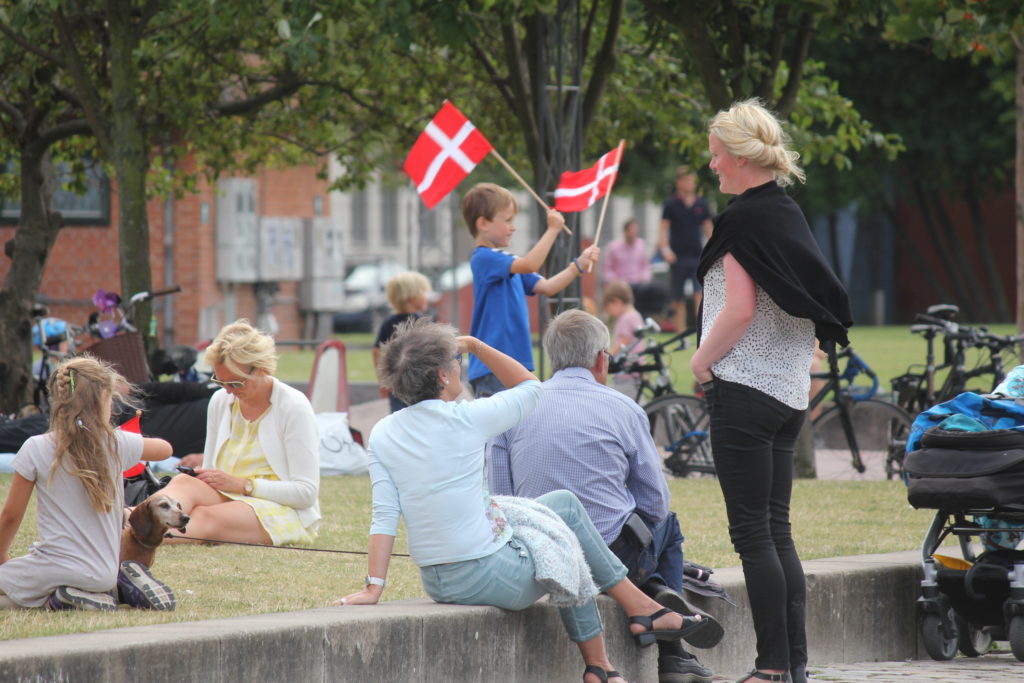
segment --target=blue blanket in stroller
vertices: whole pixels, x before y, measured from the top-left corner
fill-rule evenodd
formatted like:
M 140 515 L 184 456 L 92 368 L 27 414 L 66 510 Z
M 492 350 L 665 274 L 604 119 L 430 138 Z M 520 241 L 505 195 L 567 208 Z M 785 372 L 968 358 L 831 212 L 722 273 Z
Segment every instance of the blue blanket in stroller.
M 915 419 L 912 425 L 906 448 L 908 454 L 920 448 L 922 435 L 928 428 L 939 427 L 947 430 L 970 431 L 1003 430 L 1015 430 L 1024 432 L 1024 400 L 1011 398 L 989 398 L 973 392 L 965 392 L 951 400 L 937 405 L 919 414 Z

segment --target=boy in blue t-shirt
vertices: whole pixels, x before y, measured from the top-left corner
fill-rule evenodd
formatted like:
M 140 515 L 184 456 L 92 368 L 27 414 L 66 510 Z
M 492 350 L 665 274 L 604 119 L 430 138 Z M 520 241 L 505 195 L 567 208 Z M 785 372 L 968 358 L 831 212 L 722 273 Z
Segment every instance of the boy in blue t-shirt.
M 565 222 L 560 212 L 549 210 L 547 217 L 547 230 L 525 257 L 517 257 L 499 250 L 508 247 L 515 228 L 513 222 L 518 208 L 514 196 L 506 189 L 491 183 L 479 183 L 462 198 L 462 213 L 476 246 L 470 261 L 473 276 L 474 302 L 470 334 L 516 359 L 530 370 L 534 369 L 532 345 L 526 296 L 537 294 L 551 296 L 561 291 L 597 260 L 600 251 L 597 246 L 588 247 L 564 269 L 549 278 L 540 277 L 536 272 L 543 264 Z M 476 397 L 489 396 L 505 388 L 476 357 L 471 355 L 468 376 Z

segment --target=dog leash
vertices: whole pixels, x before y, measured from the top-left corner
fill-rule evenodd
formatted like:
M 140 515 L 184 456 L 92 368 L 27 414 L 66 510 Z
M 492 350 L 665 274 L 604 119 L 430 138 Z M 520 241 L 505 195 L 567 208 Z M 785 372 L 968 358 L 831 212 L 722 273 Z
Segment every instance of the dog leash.
M 180 535 L 175 535 L 167 533 L 163 538 L 175 538 L 220 544 L 227 544 L 251 547 L 281 549 L 341 554 L 368 555 L 368 551 L 340 550 L 336 549 L 314 548 L 291 546 L 281 546 L 244 542 L 238 542 L 215 539 L 211 539 Z M 390 553 L 394 557 L 411 557 L 411 555 L 404 553 Z

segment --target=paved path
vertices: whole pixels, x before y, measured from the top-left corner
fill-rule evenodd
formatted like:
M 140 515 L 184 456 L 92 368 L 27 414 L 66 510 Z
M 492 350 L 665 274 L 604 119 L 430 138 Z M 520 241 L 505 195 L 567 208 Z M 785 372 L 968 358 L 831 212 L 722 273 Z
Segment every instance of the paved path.
M 953 660 L 940 662 L 928 660 L 924 661 L 882 662 L 810 666 L 811 681 L 827 681 L 843 683 L 1003 683 L 1013 681 L 1024 681 L 1024 663 L 1017 661 L 1011 653 L 1005 652 L 974 658 L 959 657 Z

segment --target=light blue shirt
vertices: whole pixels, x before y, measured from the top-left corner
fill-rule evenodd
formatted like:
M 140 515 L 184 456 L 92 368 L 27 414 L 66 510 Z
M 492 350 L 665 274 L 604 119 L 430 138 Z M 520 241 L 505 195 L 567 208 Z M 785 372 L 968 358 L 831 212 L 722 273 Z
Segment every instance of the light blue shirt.
M 610 544 L 618 537 L 627 518 L 635 510 L 653 527 L 668 515 L 670 495 L 662 470 L 661 459 L 649 432 L 649 421 L 643 409 L 627 396 L 609 387 L 597 383 L 588 369 L 574 367 L 561 370 L 543 384 L 544 391 L 537 410 L 530 416 L 490 442 L 488 450 L 489 489 L 496 495 L 511 495 L 534 498 L 554 490 L 567 489 L 576 494 L 605 542 Z
M 410 555 L 419 567 L 486 557 L 504 546 L 512 536 L 512 530 L 490 497 L 486 483 L 484 450 L 487 440 L 517 424 L 535 409 L 542 393 L 541 382 L 532 380 L 490 397 L 459 403 L 437 400 L 423 401 L 385 417 L 373 428 L 368 445 L 369 467 L 373 497 L 373 511 L 370 533 L 395 536 L 400 517 L 404 517 L 408 534 Z

